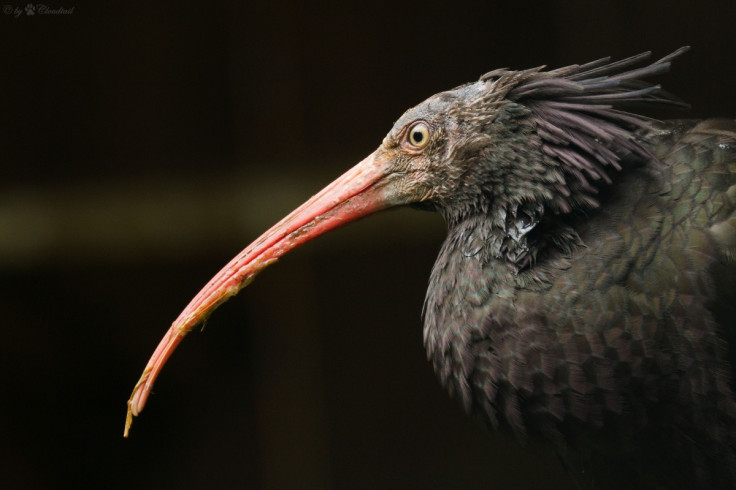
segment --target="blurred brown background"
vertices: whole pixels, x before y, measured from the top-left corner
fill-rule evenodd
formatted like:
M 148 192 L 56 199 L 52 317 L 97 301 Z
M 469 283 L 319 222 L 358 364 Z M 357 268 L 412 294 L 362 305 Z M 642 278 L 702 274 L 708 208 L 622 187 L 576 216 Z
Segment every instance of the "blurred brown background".
M 694 47 L 661 82 L 694 106 L 690 112 L 671 117 L 736 116 L 734 52 L 736 1 L 452 2 L 268 2 L 169 2 L 86 5 L 72 2 L 47 5 L 74 9 L 70 15 L 26 15 L 25 4 L 4 3 L 0 30 L 0 488 L 308 488 L 405 489 L 568 488 L 569 483 L 549 450 L 487 435 L 444 394 L 424 357 L 420 315 L 427 279 L 445 229 L 440 217 L 409 210 L 389 212 L 328 235 L 289 255 L 212 316 L 205 331 L 192 333 L 167 366 L 129 441 L 122 438 L 126 399 L 161 335 L 198 289 L 232 256 L 275 221 L 372 150 L 403 111 L 432 94 L 470 80 L 495 67 L 561 66 L 611 55 L 618 58 L 651 49 L 657 58 L 687 43 Z

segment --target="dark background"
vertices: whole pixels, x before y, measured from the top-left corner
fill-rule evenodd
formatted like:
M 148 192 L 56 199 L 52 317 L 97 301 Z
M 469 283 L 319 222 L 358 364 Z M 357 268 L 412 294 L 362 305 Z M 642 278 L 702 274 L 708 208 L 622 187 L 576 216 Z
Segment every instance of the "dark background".
M 266 4 L 178 1 L 87 6 L 80 3 L 47 4 L 75 9 L 70 15 L 31 15 L 0 14 L 0 471 L 1 488 L 365 488 L 569 488 L 569 483 L 548 449 L 488 435 L 444 394 L 424 357 L 420 312 L 428 275 L 443 236 L 440 217 L 407 209 L 386 213 L 324 237 L 292 253 L 212 316 L 204 332 L 193 332 L 172 358 L 128 441 L 122 438 L 126 399 L 159 339 L 190 298 L 226 261 L 271 224 L 375 148 L 401 112 L 435 92 L 458 85 L 496 67 L 562 66 L 610 55 L 618 58 L 651 49 L 658 58 L 686 43 L 694 47 L 661 82 L 693 106 L 692 111 L 672 117 L 736 116 L 734 51 L 736 2 L 638 1 L 546 2 L 365 2 L 316 3 L 279 0 Z

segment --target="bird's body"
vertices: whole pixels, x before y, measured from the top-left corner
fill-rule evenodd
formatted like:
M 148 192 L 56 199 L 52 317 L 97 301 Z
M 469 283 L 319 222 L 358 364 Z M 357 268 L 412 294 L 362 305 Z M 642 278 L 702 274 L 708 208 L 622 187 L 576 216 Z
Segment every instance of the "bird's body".
M 127 427 L 143 406 L 159 371 L 184 334 L 287 251 L 337 226 L 387 207 L 410 205 L 439 212 L 448 223 L 448 235 L 431 274 L 425 305 L 424 342 L 439 379 L 466 409 L 495 427 L 509 428 L 521 438 L 536 437 L 550 441 L 582 489 L 736 488 L 736 412 L 726 338 L 734 333 L 736 267 L 736 120 L 660 123 L 620 109 L 632 104 L 683 105 L 644 79 L 664 72 L 682 49 L 648 66 L 636 67 L 646 54 L 609 64 L 607 60 L 553 70 L 492 71 L 478 81 L 436 95 L 406 112 L 395 124 L 378 150 L 277 224 L 237 256 L 190 302 L 161 342 L 130 398 Z
M 733 258 L 736 215 L 736 121 L 715 121 L 657 124 L 636 134 L 657 159 L 639 160 L 616 176 L 615 184 L 601 193 L 599 208 L 564 220 L 580 239 L 560 247 L 540 233 L 533 240 L 548 243 L 534 264 L 520 270 L 501 253 L 498 240 L 489 240 L 498 230 L 483 216 L 472 216 L 452 225 L 429 282 L 424 336 L 429 355 L 442 381 L 467 409 L 477 413 L 494 426 L 507 425 L 521 437 L 538 436 L 551 441 L 583 488 L 734 488 L 736 416 L 723 328 L 736 329 L 736 319 L 723 309 L 714 314 L 714 307 L 736 300 L 736 290 L 727 288 L 727 278 L 736 278 Z M 559 237 L 558 227 L 545 224 Z

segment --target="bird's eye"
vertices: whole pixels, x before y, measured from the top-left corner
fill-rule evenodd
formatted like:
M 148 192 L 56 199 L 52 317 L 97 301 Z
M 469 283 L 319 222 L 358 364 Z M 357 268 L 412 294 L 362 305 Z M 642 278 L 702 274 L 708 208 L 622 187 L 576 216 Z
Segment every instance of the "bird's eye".
M 426 123 L 420 122 L 412 126 L 409 130 L 408 137 L 408 141 L 412 147 L 416 149 L 420 149 L 424 147 L 428 144 L 429 140 L 429 129 Z

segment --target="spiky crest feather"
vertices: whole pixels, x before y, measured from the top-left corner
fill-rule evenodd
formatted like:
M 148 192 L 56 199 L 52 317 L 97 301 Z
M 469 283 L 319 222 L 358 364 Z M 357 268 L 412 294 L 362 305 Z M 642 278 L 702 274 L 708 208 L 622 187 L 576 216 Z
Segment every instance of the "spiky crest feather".
M 604 58 L 582 65 L 572 65 L 545 72 L 543 66 L 521 71 L 495 70 L 480 76 L 480 82 L 491 82 L 488 94 L 496 100 L 502 99 L 523 105 L 531 111 L 529 118 L 542 142 L 541 150 L 547 163 L 560 169 L 564 176 L 564 182 L 555 184 L 556 196 L 552 205 L 556 211 L 565 213 L 576 207 L 597 207 L 598 203 L 595 197 L 599 183 L 611 183 L 611 172 L 621 170 L 620 160 L 627 154 L 649 159 L 653 158 L 649 151 L 636 136 L 636 132 L 653 122 L 650 118 L 620 109 L 631 105 L 682 107 L 686 104 L 645 79 L 668 71 L 672 60 L 687 51 L 690 47 L 683 47 L 653 63 L 642 67 L 633 67 L 650 56 L 650 51 L 609 64 L 610 58 Z

